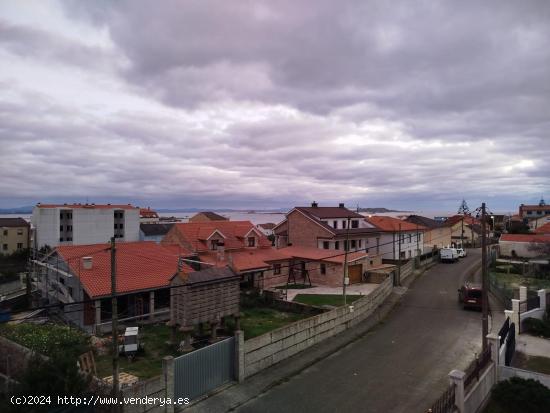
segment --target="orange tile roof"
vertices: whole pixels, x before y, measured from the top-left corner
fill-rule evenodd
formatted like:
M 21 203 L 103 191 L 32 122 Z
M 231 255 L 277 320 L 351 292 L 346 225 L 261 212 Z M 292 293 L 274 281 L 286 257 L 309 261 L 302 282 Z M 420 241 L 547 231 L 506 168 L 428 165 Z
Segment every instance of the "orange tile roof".
M 500 241 L 523 242 L 534 243 L 550 243 L 550 235 L 545 235 L 523 234 L 502 234 L 500 238 Z
M 216 251 L 210 251 L 199 254 L 200 260 L 220 266 L 224 266 L 229 265 L 235 272 L 242 272 L 271 267 L 270 266 L 269 262 L 289 259 L 289 256 L 274 248 L 268 247 L 270 248 L 255 248 L 230 251 L 225 251 L 223 260 L 218 260 L 218 256 Z
M 414 224 L 406 221 L 391 217 L 387 216 L 371 216 L 365 219 L 381 231 L 394 232 L 398 232 L 401 225 L 401 231 L 423 231 L 428 230 L 426 227 Z
M 469 215 L 455 215 L 453 216 L 448 218 L 444 223 L 444 225 L 448 226 L 452 226 L 464 219 L 464 223 L 468 225 L 480 225 L 481 221 Z
M 138 207 L 133 206 L 129 204 L 89 204 L 88 203 L 82 204 L 44 204 L 38 203 L 35 207 L 42 208 L 61 208 L 74 209 L 78 208 L 89 209 L 137 209 Z
M 149 208 L 140 208 L 140 217 L 145 218 L 158 218 L 159 216 L 157 212 Z
M 533 231 L 536 234 L 550 234 L 550 222 L 547 223 L 538 228 Z
M 288 256 L 288 258 L 299 258 L 308 260 L 332 262 L 333 263 L 344 263 L 345 259 L 345 255 L 344 251 L 334 250 L 329 250 L 316 248 L 296 246 L 289 246 L 278 250 L 279 252 Z M 348 261 L 350 262 L 369 255 L 365 252 L 348 252 Z
M 188 254 L 181 247 L 174 245 L 162 245 L 149 241 L 127 242 L 116 244 L 116 257 L 117 293 L 128 293 L 134 291 L 147 290 L 167 287 L 171 278 L 177 271 L 178 258 L 180 254 Z M 111 270 L 110 244 L 94 244 L 92 245 L 66 246 L 57 247 L 56 250 L 64 261 L 68 263 L 72 273 L 79 278 L 85 290 L 91 298 L 111 295 L 111 282 L 110 278 Z M 92 257 L 92 268 L 88 270 L 83 269 L 82 257 Z M 184 271 L 194 271 L 189 267 L 184 265 Z
M 259 247 L 270 247 L 271 243 L 264 234 L 260 231 L 249 221 L 208 221 L 204 222 L 176 223 L 175 228 L 186 241 L 191 245 L 194 252 L 210 251 L 210 245 L 208 245 L 207 238 L 215 231 L 220 232 L 224 237 L 225 250 L 244 248 L 248 246 L 245 236 L 251 229 L 255 230 L 259 239 Z

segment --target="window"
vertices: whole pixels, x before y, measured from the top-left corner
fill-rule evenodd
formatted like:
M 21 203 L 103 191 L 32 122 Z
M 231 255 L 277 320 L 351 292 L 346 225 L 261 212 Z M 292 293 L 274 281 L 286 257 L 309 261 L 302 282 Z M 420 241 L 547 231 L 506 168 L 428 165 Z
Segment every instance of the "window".
M 405 236 L 403 233 L 400 237 L 400 242 L 403 243 L 404 243 L 405 237 Z
M 23 248 L 23 244 L 21 243 L 17 243 L 17 249 L 20 250 Z
M 342 221 L 342 228 L 345 229 L 346 227 L 346 221 Z
M 408 234 L 408 243 L 411 243 L 412 241 L 412 234 Z
M 67 231 L 71 232 L 73 228 L 72 229 L 72 225 L 68 225 L 67 227 Z
M 527 215 L 531 215 L 532 213 L 532 211 L 527 211 Z
M 358 228 L 359 222 L 358 220 L 355 220 L 351 221 L 351 228 Z
M 320 271 L 322 275 L 326 275 L 326 264 L 322 263 L 320 265 Z
M 351 248 L 354 249 L 357 247 L 356 242 L 356 240 L 351 240 Z
M 63 213 L 60 213 L 60 219 L 63 220 L 63 215 L 64 217 Z
M 254 247 L 255 245 L 255 237 L 248 237 L 248 247 Z
M 123 229 L 123 225 L 125 224 L 121 223 L 119 225 L 119 229 Z
M 68 287 L 68 292 L 70 296 L 73 296 L 73 289 L 72 287 Z
M 3 244 L 3 250 L 6 251 L 8 250 L 8 244 Z
M 3 234 L 5 236 L 9 235 L 8 234 L 8 230 L 6 229 L 4 229 Z
M 338 227 L 338 221 L 333 221 L 333 226 L 336 230 Z
M 338 250 L 339 250 L 339 241 L 335 241 L 335 249 Z
M 60 232 L 63 232 L 64 231 L 64 227 L 62 224 L 60 227 Z
M 273 267 L 273 271 L 274 275 L 278 275 L 281 274 L 281 264 L 274 264 Z
M 358 240 L 358 247 L 361 248 L 362 248 L 362 240 L 360 240 L 362 239 Z
M 323 244 L 323 249 L 329 249 L 329 243 L 328 241 L 324 241 Z
M 21 228 L 17 229 L 17 235 L 23 235 L 23 230 L 24 229 Z
M 60 237 L 59 241 L 62 242 L 64 242 L 64 238 L 62 237 Z
M 67 213 L 67 217 L 68 219 L 72 219 L 72 213 Z
M 72 237 L 67 237 L 66 240 L 68 241 L 72 241 L 73 240 Z
M 344 251 L 348 251 L 349 247 L 348 249 L 348 242 L 346 239 L 344 242 Z
M 374 261 L 372 260 L 370 260 L 370 264 L 371 266 L 374 265 Z
M 421 240 L 421 235 L 419 232 L 417 235 L 417 242 L 420 242 Z

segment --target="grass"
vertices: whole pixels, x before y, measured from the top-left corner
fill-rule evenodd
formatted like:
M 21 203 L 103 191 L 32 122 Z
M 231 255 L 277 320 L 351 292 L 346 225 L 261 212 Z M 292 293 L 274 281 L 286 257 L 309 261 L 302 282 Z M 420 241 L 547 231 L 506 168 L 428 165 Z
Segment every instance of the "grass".
M 491 399 L 486 407 L 483 411 L 483 413 L 508 413 L 508 411 L 504 410 L 492 399 Z
M 119 359 L 119 370 L 136 376 L 142 379 L 146 379 L 160 375 L 162 372 L 162 358 L 170 355 L 175 357 L 181 355 L 177 350 L 177 345 L 171 346 L 165 343 L 169 340 L 170 334 L 170 328 L 162 324 L 140 326 L 140 339 L 145 351 L 138 354 L 132 362 L 122 355 Z M 110 352 L 107 354 L 95 357 L 97 375 L 101 378 L 112 375 L 112 357 Z M 178 333 L 177 340 L 178 342 L 184 339 L 182 335 Z
M 326 305 L 331 306 L 338 307 L 343 305 L 343 295 L 319 294 L 297 294 L 293 301 L 298 302 L 305 304 L 317 306 L 322 306 Z M 347 295 L 346 300 L 347 304 L 349 304 L 364 296 L 362 295 Z
M 310 317 L 312 315 L 303 314 L 299 314 L 279 311 L 274 309 L 262 307 L 258 307 L 256 308 L 248 308 L 241 311 L 241 321 L 240 319 L 241 328 L 244 332 L 245 340 L 261 335 L 299 320 Z
M 502 285 L 506 289 L 517 289 L 521 286 L 526 286 L 529 290 L 536 291 L 541 289 L 550 288 L 550 279 L 545 279 L 530 277 L 524 277 L 520 275 L 512 273 L 508 274 L 504 272 L 499 272 L 491 271 L 491 277 L 496 281 L 498 285 Z
M 525 370 L 535 371 L 536 372 L 550 375 L 550 358 L 537 356 L 530 356 L 518 351 L 515 353 L 513 365 L 517 368 Z

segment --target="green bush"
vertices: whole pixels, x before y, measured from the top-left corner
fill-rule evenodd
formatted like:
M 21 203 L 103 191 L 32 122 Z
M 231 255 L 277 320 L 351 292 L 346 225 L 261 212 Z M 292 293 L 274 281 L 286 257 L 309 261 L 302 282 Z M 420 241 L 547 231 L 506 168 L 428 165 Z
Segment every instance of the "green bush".
M 89 350 L 90 346 L 88 336 L 78 330 L 72 329 L 64 325 L 50 324 L 39 325 L 33 324 L 21 324 L 17 325 L 4 325 L 0 331 L 1 335 L 30 349 L 39 353 L 50 357 L 62 352 L 65 356 L 75 358 L 79 355 Z
M 546 321 L 541 320 L 533 318 L 527 318 L 523 323 L 523 328 L 531 334 L 537 336 L 550 337 L 550 324 Z
M 503 412 L 512 413 L 522 412 L 523 413 L 540 413 L 546 411 L 550 405 L 550 390 L 539 382 L 532 379 L 527 380 L 516 377 L 513 377 L 508 380 L 499 383 L 492 389 L 492 400 L 500 407 Z

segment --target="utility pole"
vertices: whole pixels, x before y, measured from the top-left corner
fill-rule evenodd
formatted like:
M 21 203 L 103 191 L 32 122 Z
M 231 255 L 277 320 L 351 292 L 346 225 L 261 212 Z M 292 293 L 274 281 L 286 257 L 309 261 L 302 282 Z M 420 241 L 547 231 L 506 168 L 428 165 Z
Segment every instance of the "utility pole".
M 345 307 L 347 303 L 346 296 L 346 286 L 348 282 L 349 284 L 348 264 L 348 260 L 349 240 L 349 235 L 350 217 L 347 218 L 346 235 L 346 239 L 344 247 L 345 251 L 344 264 L 344 269 L 343 292 L 343 301 Z
M 482 220 L 481 224 L 482 240 L 482 350 L 485 351 L 487 347 L 488 321 L 488 282 L 487 253 L 486 246 L 487 248 L 486 231 L 486 204 L 482 202 Z
M 113 396 L 118 398 L 119 390 L 119 373 L 118 358 L 119 354 L 118 341 L 118 318 L 117 305 L 116 282 L 116 252 L 115 239 L 114 235 L 111 239 L 111 294 L 112 316 L 112 323 L 113 357 L 112 361 L 113 379 Z M 115 412 L 119 410 L 116 405 L 115 407 Z
M 400 285 L 401 275 L 401 224 L 399 224 L 398 241 L 398 278 L 397 283 L 398 287 Z
M 416 227 L 416 255 L 418 258 L 418 260 L 415 259 L 415 262 L 418 261 L 418 265 L 420 266 L 421 255 L 419 249 L 419 226 L 417 222 Z

